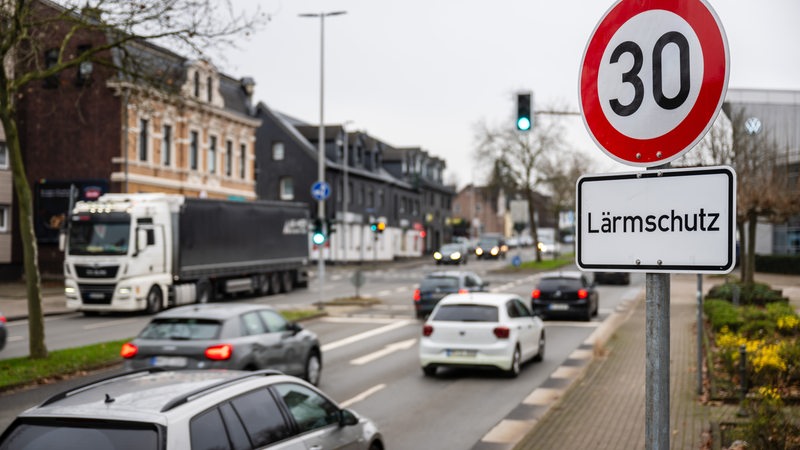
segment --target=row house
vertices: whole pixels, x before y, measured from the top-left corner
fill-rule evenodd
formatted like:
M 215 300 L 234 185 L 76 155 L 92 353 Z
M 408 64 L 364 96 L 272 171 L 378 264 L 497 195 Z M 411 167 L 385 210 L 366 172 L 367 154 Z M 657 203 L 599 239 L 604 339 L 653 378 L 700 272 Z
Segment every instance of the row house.
M 255 186 L 255 140 L 260 121 L 254 117 L 251 102 L 254 84 L 251 79 L 235 79 L 221 72 L 208 61 L 187 59 L 168 50 L 145 42 L 130 42 L 125 49 L 142 77 L 134 79 L 101 64 L 86 64 L 76 69 L 61 72 L 44 81 L 30 84 L 18 102 L 19 133 L 28 180 L 34 192 L 35 223 L 41 272 L 44 276 L 61 274 L 63 257 L 57 246 L 58 234 L 72 201 L 94 199 L 106 192 L 124 193 L 159 192 L 199 197 L 253 200 L 257 198 Z M 107 42 L 104 34 L 87 31 L 72 36 L 65 51 L 67 55 L 74 55 Z M 1 244 L 0 265 L 10 259 L 3 269 L 7 276 L 20 275 L 22 256 L 18 233 L 12 233 L 12 258 L 2 259 L 9 246 Z M 52 32 L 39 57 L 41 66 L 50 65 L 64 34 Z M 0 174 L 0 211 L 10 205 L 2 185 L 3 179 Z M 118 56 L 111 53 L 103 56 L 109 58 Z
M 508 196 L 502 189 L 493 188 L 489 186 L 477 186 L 470 184 L 461 189 L 454 199 L 452 211 L 453 230 L 455 235 L 474 239 L 485 233 L 499 233 L 509 237 L 515 234 L 514 225 L 510 210 L 510 201 L 515 197 L 521 199 L 525 196 L 519 194 Z M 553 209 L 550 198 L 535 191 L 533 195 L 534 207 L 534 218 L 537 228 L 545 228 L 556 229 L 560 212 Z M 530 224 L 526 224 L 523 233 L 531 233 Z

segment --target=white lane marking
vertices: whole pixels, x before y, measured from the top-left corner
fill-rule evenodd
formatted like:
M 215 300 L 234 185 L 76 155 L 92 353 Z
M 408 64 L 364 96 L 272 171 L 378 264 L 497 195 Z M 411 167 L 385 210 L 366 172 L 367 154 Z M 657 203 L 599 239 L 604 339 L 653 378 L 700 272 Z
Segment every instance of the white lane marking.
M 323 322 L 334 323 L 382 323 L 384 324 L 393 323 L 397 321 L 396 319 L 372 318 L 368 317 L 335 317 L 329 316 L 318 319 Z
M 347 408 L 353 404 L 364 400 L 370 396 L 378 392 L 387 386 L 384 384 L 379 384 L 355 396 L 350 399 L 340 403 L 340 408 Z
M 406 326 L 413 322 L 406 320 L 402 320 L 382 327 L 371 330 L 345 338 L 322 346 L 322 352 L 328 351 L 354 343 L 392 330 Z
M 537 422 L 537 420 L 518 420 L 504 419 L 485 435 L 482 440 L 483 442 L 501 444 L 513 444 L 519 442 Z
M 413 291 L 414 287 L 409 288 L 407 287 L 397 287 L 399 288 L 395 288 L 395 292 L 397 293 Z
M 398 351 L 408 349 L 415 345 L 417 341 L 416 337 L 407 340 L 394 343 L 388 345 L 382 349 L 352 360 L 349 362 L 354 365 L 363 365 L 391 354 Z
M 391 295 L 392 291 L 390 290 L 381 290 L 383 291 L 379 291 L 376 295 L 379 297 L 385 297 Z
M 10 336 L 9 338 L 8 336 L 7 342 L 13 342 L 22 341 L 24 337 L 20 336 Z
M 126 319 L 122 320 L 117 320 L 101 322 L 89 325 L 85 325 L 81 328 L 84 330 L 91 330 L 96 329 L 113 327 L 119 325 L 130 323 L 135 323 L 141 319 Z

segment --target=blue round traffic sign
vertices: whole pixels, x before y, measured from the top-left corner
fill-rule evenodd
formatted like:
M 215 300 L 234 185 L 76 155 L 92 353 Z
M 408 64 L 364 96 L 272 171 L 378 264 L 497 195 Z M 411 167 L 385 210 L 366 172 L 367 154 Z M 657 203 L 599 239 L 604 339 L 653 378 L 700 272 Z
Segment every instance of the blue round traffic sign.
M 312 186 L 311 191 L 312 197 L 316 200 L 320 201 L 325 200 L 330 196 L 331 190 L 330 186 L 327 182 L 323 181 L 316 181 Z

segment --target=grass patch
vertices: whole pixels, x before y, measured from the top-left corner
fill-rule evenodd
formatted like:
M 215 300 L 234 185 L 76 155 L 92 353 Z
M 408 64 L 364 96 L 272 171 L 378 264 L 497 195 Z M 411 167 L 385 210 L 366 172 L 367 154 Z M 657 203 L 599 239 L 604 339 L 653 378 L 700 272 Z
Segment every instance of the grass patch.
M 326 302 L 325 304 L 331 306 L 349 306 L 353 305 L 360 306 L 366 306 L 378 304 L 383 303 L 379 299 L 368 297 L 354 297 L 350 297 L 338 298 L 331 301 Z
M 48 357 L 44 359 L 31 359 L 27 357 L 23 357 L 0 360 L 0 392 L 22 386 L 67 378 L 73 375 L 114 365 L 123 362 L 119 352 L 121 345 L 133 338 L 107 342 L 67 349 L 50 351 Z M 289 321 L 298 321 L 319 316 L 321 312 L 314 310 L 288 310 L 279 312 Z
M 523 261 L 517 268 L 512 265 L 509 265 L 499 271 L 503 272 L 528 272 L 532 271 L 536 272 L 541 271 L 547 271 L 552 270 L 574 263 L 574 253 L 570 253 L 551 259 L 543 259 L 542 261 L 538 262 L 534 260 L 530 261 Z

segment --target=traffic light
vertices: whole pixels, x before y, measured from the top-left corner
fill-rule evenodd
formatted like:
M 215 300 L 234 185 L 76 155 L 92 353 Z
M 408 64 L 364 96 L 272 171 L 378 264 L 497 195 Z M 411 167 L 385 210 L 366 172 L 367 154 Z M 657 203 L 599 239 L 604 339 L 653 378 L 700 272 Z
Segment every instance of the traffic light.
M 330 219 L 326 219 L 326 227 L 328 236 L 332 235 L 336 230 L 335 229 L 335 223 L 334 221 Z
M 314 220 L 312 232 L 312 242 L 316 245 L 320 245 L 324 244 L 326 240 L 326 236 L 325 231 L 323 227 L 323 223 L 321 219 L 318 218 Z
M 378 233 L 382 233 L 386 227 L 386 226 L 385 222 L 378 222 L 377 225 L 377 229 Z
M 386 226 L 385 222 L 380 221 L 382 222 L 373 222 L 370 224 L 370 228 L 372 232 L 377 233 L 381 233 L 385 230 Z
M 531 103 L 531 93 L 517 94 L 517 107 L 516 128 L 520 131 L 528 131 L 532 128 L 533 122 Z

